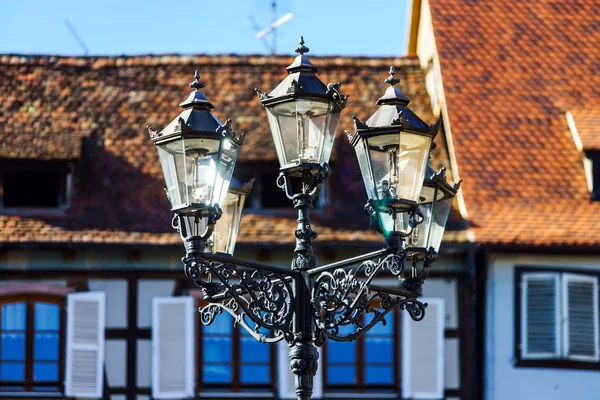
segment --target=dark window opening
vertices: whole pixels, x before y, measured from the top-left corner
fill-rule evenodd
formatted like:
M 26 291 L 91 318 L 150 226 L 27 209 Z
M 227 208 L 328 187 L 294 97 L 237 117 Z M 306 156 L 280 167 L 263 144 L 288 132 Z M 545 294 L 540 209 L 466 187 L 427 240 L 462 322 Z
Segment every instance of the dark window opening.
M 277 186 L 276 181 L 278 174 L 274 173 L 272 174 L 264 174 L 261 176 L 262 180 L 262 191 L 261 195 L 262 199 L 262 208 L 281 208 L 292 207 L 292 201 L 288 199 L 284 192 Z
M 586 156 L 591 162 L 591 178 L 592 182 L 591 189 L 591 199 L 594 201 L 600 201 L 600 151 L 587 151 Z
M 292 201 L 288 198 L 283 190 L 277 186 L 276 182 L 279 175 L 277 172 L 272 174 L 264 174 L 261 176 L 262 182 L 262 209 L 292 209 L 293 205 Z M 301 193 L 301 180 L 298 178 L 291 178 L 292 192 L 295 193 Z M 319 207 L 320 203 L 320 197 L 317 197 L 312 205 L 315 209 Z
M 4 172 L 3 199 L 4 208 L 17 207 L 28 207 L 55 208 L 60 206 L 64 201 L 64 194 L 63 190 L 64 184 L 64 175 L 60 173 L 52 171 L 48 172 L 36 171 L 15 171 L 15 172 Z

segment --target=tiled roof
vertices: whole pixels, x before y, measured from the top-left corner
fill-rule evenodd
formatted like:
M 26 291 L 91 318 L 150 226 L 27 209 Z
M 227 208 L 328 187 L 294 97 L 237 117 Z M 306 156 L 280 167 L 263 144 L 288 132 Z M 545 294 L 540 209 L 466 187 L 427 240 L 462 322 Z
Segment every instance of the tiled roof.
M 576 148 L 565 117 L 567 111 L 600 103 L 600 17 L 597 0 L 562 1 L 546 0 L 522 1 L 430 0 L 435 39 L 439 56 L 451 131 L 460 178 L 465 179 L 462 188 L 469 220 L 473 227 L 477 242 L 531 245 L 600 245 L 600 202 L 590 202 L 581 154 Z
M 594 107 L 590 107 L 585 109 L 577 109 L 571 110 L 571 112 L 577 133 L 581 142 L 582 148 L 585 150 L 600 150 L 600 103 Z
M 291 57 L 178 55 L 158 56 L 102 57 L 6 56 L 0 57 L 0 158 L 75 159 L 74 190 L 70 208 L 63 213 L 40 215 L 0 215 L 0 242 L 13 242 L 152 244 L 179 244 L 181 239 L 171 229 L 171 214 L 163 190 L 164 184 L 156 152 L 144 126 L 161 129 L 180 112 L 178 105 L 192 90 L 186 85 L 192 80 L 194 68 L 200 70 L 206 96 L 217 107 L 213 113 L 222 120 L 232 118 L 235 131 L 249 130 L 237 168 L 244 168 L 244 162 L 276 160 L 266 116 L 254 91 L 255 86 L 269 92 L 285 76 Z M 433 122 L 422 73 L 415 58 L 376 58 L 310 57 L 320 69 L 319 76 L 323 82 L 341 81 L 343 92 L 351 95 L 339 126 L 336 144 L 336 161 L 330 181 L 330 206 L 319 214 L 314 212 L 315 229 L 320 235 L 318 242 L 337 242 L 346 241 L 381 242 L 380 237 L 369 226 L 368 218 L 362 212 L 366 197 L 353 150 L 342 133 L 344 129 L 352 129 L 352 114 L 366 120 L 376 109 L 376 101 L 387 88 L 383 83 L 390 65 L 396 66 L 401 88 L 412 100 L 411 107 L 429 123 Z M 243 219 L 238 242 L 294 243 L 293 232 L 297 224 L 294 217 L 248 214 Z M 442 141 L 438 147 L 436 165 L 448 165 Z M 453 238 L 464 241 L 464 235 L 456 234 Z

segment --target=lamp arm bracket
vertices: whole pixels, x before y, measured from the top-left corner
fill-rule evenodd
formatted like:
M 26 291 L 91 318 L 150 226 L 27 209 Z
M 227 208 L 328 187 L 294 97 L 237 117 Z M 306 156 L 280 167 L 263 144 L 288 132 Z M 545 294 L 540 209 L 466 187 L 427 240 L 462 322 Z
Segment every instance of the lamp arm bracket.
M 378 292 L 369 296 L 369 300 L 376 301 L 378 300 L 381 308 L 366 307 L 362 313 L 358 314 L 356 318 L 349 318 L 341 322 L 338 326 L 328 329 L 320 327 L 320 335 L 332 340 L 342 342 L 354 341 L 362 337 L 380 322 L 385 325 L 387 322 L 385 316 L 397 308 L 407 311 L 413 320 L 420 321 L 425 317 L 425 310 L 428 304 L 411 297 L 404 298 L 400 297 L 394 297 L 382 292 Z M 339 326 L 346 326 L 353 325 L 355 329 L 349 333 L 340 334 Z M 363 323 L 363 315 L 372 314 L 370 319 L 367 323 Z
M 310 277 L 321 273 L 327 271 L 336 270 L 334 269 L 342 268 L 356 264 L 367 260 L 371 260 L 378 257 L 388 254 L 388 250 L 384 249 L 369 253 L 355 257 L 350 258 L 346 259 L 336 262 L 311 269 L 307 273 Z
M 274 331 L 276 338 L 280 333 L 287 337 L 292 336 L 292 319 L 295 307 L 294 294 L 291 281 L 284 275 L 263 269 L 243 268 L 232 264 L 195 257 L 191 260 L 184 260 L 186 274 L 202 291 L 204 300 L 216 305 L 233 315 L 240 324 L 242 320 L 249 326 L 247 319 L 254 323 L 254 331 L 258 336 L 254 335 L 260 340 L 259 332 L 261 328 Z M 213 307 L 203 311 L 203 323 L 208 324 L 213 322 L 217 309 Z
M 261 263 L 253 262 L 240 259 L 226 255 L 215 254 L 211 253 L 203 253 L 201 257 L 204 259 L 216 262 L 223 263 L 235 266 L 236 268 L 243 269 L 245 268 L 259 270 L 292 277 L 297 278 L 301 278 L 301 274 L 288 268 L 284 268 Z
M 356 267 L 348 269 L 338 268 L 331 272 L 331 267 L 327 270 L 319 269 L 320 273 L 315 279 L 311 295 L 311 302 L 313 306 L 313 317 L 317 328 L 323 331 L 323 335 L 334 340 L 354 340 L 362 335 L 385 317 L 388 312 L 397 306 L 407 310 L 413 319 L 418 320 L 422 319 L 425 306 L 415 299 L 419 295 L 422 280 L 416 277 L 406 276 L 413 274 L 413 270 L 405 271 L 406 251 L 400 253 L 392 253 L 375 260 L 367 259 Z M 373 279 L 383 271 L 397 277 L 402 283 L 399 291 L 391 290 L 387 291 L 372 285 Z M 341 326 L 354 325 L 355 331 L 344 336 L 339 335 Z M 369 318 L 362 318 L 369 315 L 373 316 L 368 323 Z
M 217 315 L 222 313 L 224 311 L 230 314 L 234 319 L 234 326 L 237 324 L 244 328 L 249 334 L 257 340 L 263 343 L 275 343 L 284 339 L 285 335 L 282 331 L 275 331 L 274 336 L 266 336 L 250 326 L 250 324 L 246 321 L 247 315 L 245 312 L 240 310 L 239 303 L 234 299 L 232 298 L 220 303 L 212 303 L 200 308 L 199 311 L 201 315 L 201 322 L 205 325 L 209 325 L 213 322 Z

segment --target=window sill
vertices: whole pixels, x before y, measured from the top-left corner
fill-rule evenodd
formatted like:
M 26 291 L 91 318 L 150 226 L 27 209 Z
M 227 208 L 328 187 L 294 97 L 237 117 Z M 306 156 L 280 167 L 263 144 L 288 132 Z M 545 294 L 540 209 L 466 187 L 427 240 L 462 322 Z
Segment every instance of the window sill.
M 56 399 L 64 399 L 64 394 L 57 392 L 21 392 L 11 391 L 7 392 L 3 391 L 0 391 L 0 398 L 5 399 L 14 399 L 33 398 Z
M 200 392 L 196 394 L 200 398 L 222 399 L 225 398 L 227 399 L 232 398 L 237 398 L 268 399 L 275 398 L 275 394 L 268 392 L 247 392 L 241 391 L 243 392 Z
M 541 360 L 517 360 L 515 364 L 516 367 L 533 368 L 540 368 L 563 369 L 586 370 L 600 370 L 600 362 L 565 360 L 539 359 Z
M 67 208 L 52 208 L 14 207 L 4 208 L 0 210 L 0 214 L 7 215 L 13 215 L 27 217 L 34 217 L 39 216 L 43 217 L 50 216 L 65 216 L 67 213 Z

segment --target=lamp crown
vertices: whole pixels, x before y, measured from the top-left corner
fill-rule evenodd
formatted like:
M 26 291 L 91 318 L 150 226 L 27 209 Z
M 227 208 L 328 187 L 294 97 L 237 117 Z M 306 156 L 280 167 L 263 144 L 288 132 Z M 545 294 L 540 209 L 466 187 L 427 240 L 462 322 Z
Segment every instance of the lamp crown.
M 304 55 L 304 54 L 309 52 L 311 50 L 303 44 L 305 44 L 303 37 L 304 36 L 300 36 L 299 39 L 298 46 L 295 50 L 295 52 L 301 54 L 299 55 Z
M 393 86 L 400 82 L 401 81 L 397 78 L 395 76 L 396 71 L 394 66 L 391 66 L 389 72 L 390 72 L 390 76 L 385 79 L 384 82 Z
M 198 70 L 195 70 L 194 79 L 189 85 L 192 88 L 196 90 L 200 90 L 200 89 L 205 87 L 205 85 L 200 79 L 200 74 Z

